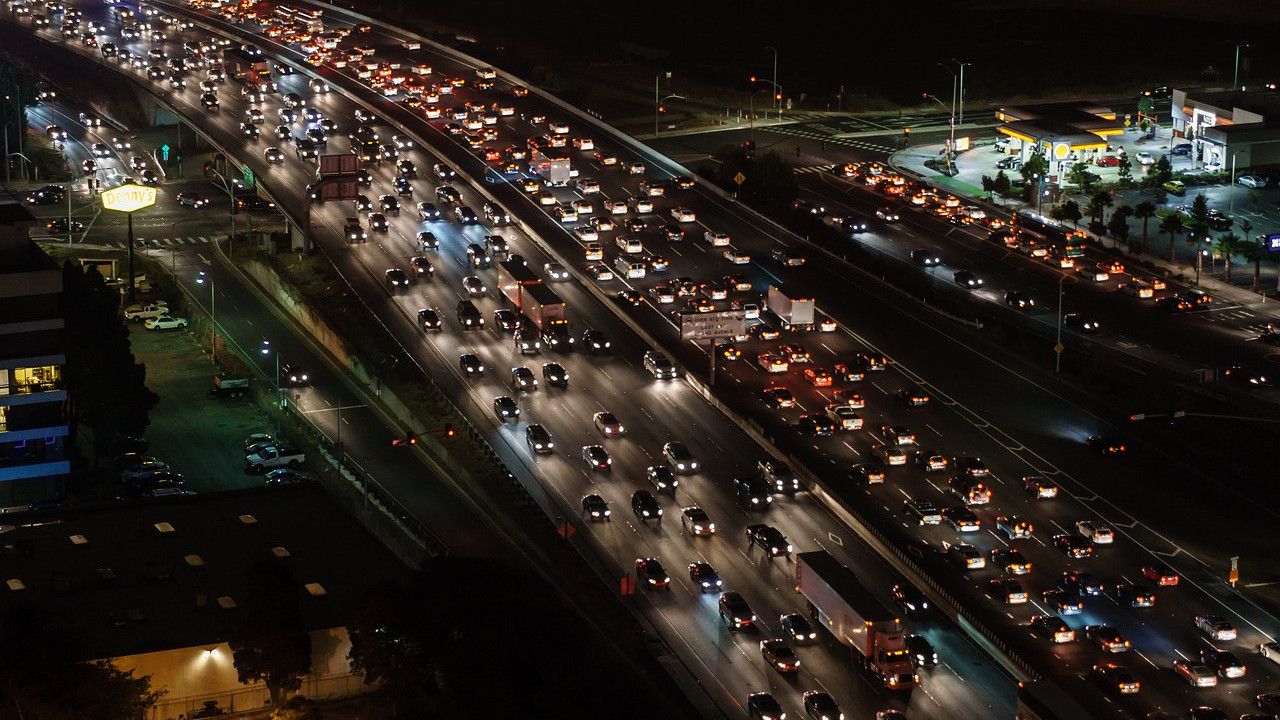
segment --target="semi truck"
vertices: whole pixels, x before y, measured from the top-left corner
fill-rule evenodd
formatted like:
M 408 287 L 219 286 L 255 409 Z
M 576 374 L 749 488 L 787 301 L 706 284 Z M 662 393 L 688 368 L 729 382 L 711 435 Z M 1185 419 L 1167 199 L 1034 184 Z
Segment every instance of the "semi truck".
M 815 322 L 815 304 L 813 298 L 802 296 L 778 286 L 769 286 L 766 298 L 766 306 L 772 313 L 778 317 L 784 330 L 812 330 Z
M 270 78 L 270 66 L 266 58 L 262 55 L 249 52 L 241 48 L 227 48 L 223 53 L 223 63 L 226 74 L 234 78 L 245 81 L 256 81 Z
M 498 263 L 498 284 L 500 292 L 514 305 L 517 310 L 538 329 L 543 343 L 553 350 L 567 350 L 573 343 L 565 313 L 565 304 L 551 288 L 543 283 L 525 264 L 519 261 L 504 261 Z
M 914 687 L 918 681 L 900 620 L 863 586 L 852 571 L 838 562 L 825 551 L 798 553 L 796 557 L 796 590 L 805 597 L 816 621 L 828 629 L 839 642 L 852 649 L 854 657 L 890 690 L 900 690 Z
M 571 161 L 567 154 L 559 150 L 535 146 L 530 149 L 530 171 L 539 174 L 550 184 L 554 186 L 563 186 L 568 184 L 572 176 Z

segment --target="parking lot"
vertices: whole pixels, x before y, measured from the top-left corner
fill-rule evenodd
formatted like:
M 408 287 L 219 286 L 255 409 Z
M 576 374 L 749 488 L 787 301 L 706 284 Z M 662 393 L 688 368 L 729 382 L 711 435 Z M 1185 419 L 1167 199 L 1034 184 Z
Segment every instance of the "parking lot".
M 138 360 L 147 366 L 147 386 L 161 397 L 151 414 L 151 423 L 145 436 L 151 443 L 146 453 L 168 463 L 185 478 L 185 489 L 200 494 L 262 485 L 262 476 L 245 474 L 242 443 L 249 434 L 271 430 L 268 420 L 248 398 L 219 398 L 211 394 L 213 370 L 210 358 L 188 330 L 157 332 L 145 330 L 141 323 L 130 323 L 129 328 L 133 350 Z

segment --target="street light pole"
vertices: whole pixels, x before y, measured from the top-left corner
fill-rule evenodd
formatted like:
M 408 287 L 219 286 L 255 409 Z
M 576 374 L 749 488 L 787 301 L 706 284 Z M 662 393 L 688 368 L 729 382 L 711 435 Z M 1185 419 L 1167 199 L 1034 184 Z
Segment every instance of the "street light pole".
M 1055 374 L 1060 373 L 1061 359 L 1062 352 L 1064 348 L 1062 344 L 1063 300 L 1064 295 L 1063 284 L 1066 277 L 1066 273 L 1061 273 L 1058 285 L 1057 331 L 1057 337 L 1055 347 Z
M 1235 57 L 1233 83 L 1233 90 L 1240 90 L 1239 76 L 1240 52 L 1242 47 L 1246 48 L 1250 47 L 1248 43 L 1237 43 L 1235 46 Z
M 1229 212 L 1234 213 L 1234 208 L 1235 182 L 1236 178 L 1236 156 L 1242 151 L 1238 150 L 1232 153 L 1231 160 L 1230 186 L 1229 191 Z
M 777 75 L 778 53 L 776 48 L 772 46 L 767 46 L 766 49 L 772 51 L 773 55 L 773 66 L 772 75 L 773 87 L 778 90 Z M 780 92 L 775 92 L 775 98 L 774 107 L 779 119 L 781 118 L 780 97 Z
M 958 115 L 957 124 L 963 124 L 964 100 L 964 68 L 973 63 L 964 62 L 953 59 L 959 66 L 959 78 Z

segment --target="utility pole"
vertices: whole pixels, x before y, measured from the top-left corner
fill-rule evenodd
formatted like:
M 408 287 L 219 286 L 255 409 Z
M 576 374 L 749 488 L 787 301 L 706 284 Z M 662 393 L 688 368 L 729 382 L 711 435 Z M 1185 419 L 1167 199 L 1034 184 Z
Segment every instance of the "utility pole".
M 773 54 L 773 69 L 772 74 L 773 86 L 775 89 L 775 98 L 774 107 L 779 119 L 781 118 L 781 109 L 780 105 L 781 101 L 780 92 L 776 91 L 778 87 L 777 78 L 778 50 L 772 46 L 767 46 L 766 49 L 771 50 Z
M 957 124 L 963 124 L 964 120 L 964 68 L 973 63 L 964 62 L 957 60 L 952 60 L 959 65 L 959 87 L 958 114 Z
M 1057 340 L 1054 348 L 1055 354 L 1055 374 L 1060 373 L 1061 359 L 1062 352 L 1065 348 L 1062 343 L 1063 296 L 1064 296 L 1063 283 L 1066 277 L 1066 273 L 1061 273 L 1058 285 L 1057 333 Z
M 1239 76 L 1240 54 L 1241 47 L 1246 48 L 1250 47 L 1248 43 L 1237 43 L 1235 46 L 1235 57 L 1233 81 L 1233 90 L 1240 90 Z

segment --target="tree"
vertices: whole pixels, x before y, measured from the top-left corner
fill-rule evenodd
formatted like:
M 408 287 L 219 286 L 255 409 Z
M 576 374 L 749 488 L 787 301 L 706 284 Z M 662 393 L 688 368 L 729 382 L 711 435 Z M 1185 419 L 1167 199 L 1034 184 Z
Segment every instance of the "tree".
M 1090 204 L 1096 207 L 1097 212 L 1094 216 L 1099 223 L 1105 221 L 1105 211 L 1114 204 L 1114 198 L 1109 191 L 1103 190 L 1096 193 L 1092 196 Z
M 1214 243 L 1214 249 L 1224 258 L 1224 263 L 1225 279 L 1229 285 L 1231 282 L 1232 258 L 1240 249 L 1241 245 L 1241 239 L 1238 235 L 1228 232 L 1221 235 Z
M 1078 227 L 1080 220 L 1083 216 L 1080 206 L 1075 200 L 1068 200 L 1057 207 L 1062 220 L 1071 222 L 1073 226 Z
M 1032 187 L 1038 184 L 1039 178 L 1045 176 L 1048 170 L 1048 162 L 1041 147 L 1037 146 L 1033 150 L 1029 157 L 1024 161 L 1019 171 L 1024 182 L 1024 186 Z
M 250 568 L 247 596 L 229 642 L 233 655 L 233 663 L 241 683 L 264 683 L 269 691 L 273 707 L 280 707 L 285 699 L 285 693 L 300 688 L 302 677 L 311 671 L 311 638 L 302 622 L 299 586 L 283 565 L 269 561 L 261 561 Z
M 1167 155 L 1161 155 L 1156 161 L 1150 174 L 1154 179 L 1154 184 L 1161 185 L 1172 180 L 1172 169 L 1170 161 Z
M 1190 210 L 1192 225 L 1203 225 L 1208 226 L 1209 210 L 1206 196 L 1202 193 L 1195 196 Z
M 1142 238 L 1140 251 L 1144 252 L 1149 249 L 1148 236 L 1148 223 L 1150 219 L 1156 215 L 1156 205 L 1150 201 L 1144 200 L 1136 205 L 1133 210 L 1133 216 L 1142 220 Z
M 1127 154 L 1119 156 L 1118 177 L 1119 185 L 1123 188 L 1128 188 L 1132 186 L 1133 182 L 1133 165 Z
M 12 605 L 0 621 L 0 646 L 8 650 L 0 655 L 0 687 L 4 688 L 0 705 L 0 718 L 25 720 L 82 720 L 86 718 L 141 718 L 165 693 L 152 690 L 150 676 L 137 677 L 105 661 L 80 662 L 75 659 L 81 652 L 73 642 L 74 634 L 45 610 L 37 606 Z
M 1077 187 L 1082 194 L 1089 194 L 1095 181 L 1095 177 L 1089 168 L 1089 165 L 1082 161 L 1078 161 L 1072 165 L 1067 174 L 1067 181 Z
M 997 194 L 1003 195 L 1007 195 L 1011 188 L 1011 182 L 1009 177 L 1003 170 L 999 170 L 994 179 L 995 190 Z
M 1242 230 L 1245 234 L 1238 249 L 1240 254 L 1244 257 L 1246 261 L 1252 263 L 1254 268 L 1252 291 L 1257 292 L 1260 287 L 1260 270 L 1261 262 L 1267 254 L 1265 246 L 1265 241 L 1261 238 L 1250 238 L 1244 228 L 1245 220 L 1242 224 Z
M 1176 262 L 1176 254 L 1175 235 L 1184 231 L 1184 224 L 1181 216 L 1176 213 L 1171 213 L 1163 217 L 1159 225 L 1159 231 L 1168 234 L 1170 239 L 1169 244 L 1169 262 Z
M 120 293 L 106 286 L 102 277 L 94 267 L 83 268 L 68 260 L 63 267 L 64 292 L 63 297 L 67 344 L 67 361 L 64 367 L 64 383 L 68 391 L 68 414 L 73 434 L 82 422 L 94 430 L 94 458 L 107 451 L 119 436 L 141 436 L 149 423 L 149 413 L 158 401 L 158 396 L 146 387 L 146 370 L 144 365 L 136 362 L 119 308 Z
M 1107 226 L 1109 234 L 1118 241 L 1127 243 L 1130 235 L 1130 229 L 1128 224 L 1128 220 L 1133 211 L 1129 206 L 1125 205 L 1117 208 L 1112 214 Z
M 991 200 L 995 192 L 996 186 L 995 180 L 991 177 L 984 174 L 981 179 L 982 190 L 988 194 L 988 200 Z

